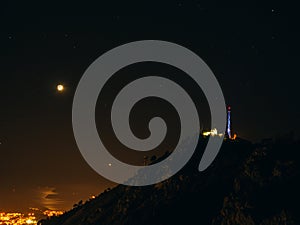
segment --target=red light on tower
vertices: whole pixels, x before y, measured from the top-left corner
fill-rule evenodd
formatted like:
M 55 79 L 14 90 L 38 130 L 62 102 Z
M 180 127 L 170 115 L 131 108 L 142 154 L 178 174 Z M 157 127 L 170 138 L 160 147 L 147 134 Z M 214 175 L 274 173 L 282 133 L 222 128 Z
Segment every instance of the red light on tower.
M 227 108 L 229 112 L 231 109 L 231 107 L 229 106 Z

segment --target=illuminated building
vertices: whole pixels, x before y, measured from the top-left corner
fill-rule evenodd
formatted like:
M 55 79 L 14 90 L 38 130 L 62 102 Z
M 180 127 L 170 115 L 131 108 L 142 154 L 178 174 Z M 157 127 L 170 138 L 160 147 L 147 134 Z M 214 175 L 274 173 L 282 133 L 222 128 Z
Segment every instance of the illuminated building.
M 236 134 L 232 135 L 231 122 L 231 108 L 229 105 L 227 108 L 227 126 L 226 124 L 225 138 L 228 139 L 235 140 L 237 136 Z M 222 137 L 225 135 L 222 133 L 218 133 L 217 129 L 215 128 L 214 128 L 209 131 L 206 131 L 201 134 L 204 136 L 221 137 Z
M 216 136 L 223 137 L 223 134 L 222 133 L 218 133 L 217 129 L 215 128 L 210 131 L 206 131 L 202 133 L 204 137 L 205 136 Z

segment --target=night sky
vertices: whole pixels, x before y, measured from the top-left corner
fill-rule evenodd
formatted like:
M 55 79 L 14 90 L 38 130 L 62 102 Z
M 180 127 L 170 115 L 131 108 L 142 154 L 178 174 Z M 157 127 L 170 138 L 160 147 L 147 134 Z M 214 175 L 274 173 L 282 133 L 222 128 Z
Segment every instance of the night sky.
M 81 199 L 87 199 L 90 195 L 98 194 L 114 184 L 101 177 L 90 168 L 81 156 L 74 139 L 71 120 L 73 96 L 80 78 L 89 65 L 103 53 L 122 44 L 138 40 L 153 39 L 169 41 L 179 44 L 195 52 L 205 61 L 214 73 L 222 87 L 226 103 L 232 107 L 232 125 L 234 131 L 238 136 L 255 142 L 268 137 L 276 137 L 293 131 L 299 138 L 300 128 L 298 79 L 299 73 L 299 17 L 296 11 L 283 6 L 268 4 L 255 8 L 242 7 L 236 8 L 212 7 L 198 3 L 174 2 L 156 11 L 156 5 L 145 5 L 144 10 L 149 7 L 145 15 L 129 17 L 119 13 L 120 9 L 136 11 L 130 6 L 119 6 L 119 11 L 101 16 L 93 11 L 92 16 L 36 16 L 21 13 L 22 5 L 12 16 L 13 6 L 2 7 L 0 46 L 1 73 L 0 92 L 0 211 L 25 211 L 30 207 L 34 207 L 66 210 Z M 59 83 L 65 86 L 65 92 L 58 93 L 56 87 Z

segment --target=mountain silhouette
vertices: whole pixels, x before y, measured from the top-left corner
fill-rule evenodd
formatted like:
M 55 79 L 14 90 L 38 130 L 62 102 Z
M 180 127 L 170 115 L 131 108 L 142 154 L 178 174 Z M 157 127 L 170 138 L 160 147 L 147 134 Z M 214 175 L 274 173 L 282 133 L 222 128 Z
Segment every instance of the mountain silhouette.
M 300 224 L 299 189 L 299 142 L 286 140 L 271 140 L 256 144 L 240 139 L 234 141 L 230 140 L 225 140 L 217 157 L 205 172 L 198 172 L 198 167 L 207 139 L 201 138 L 193 156 L 186 166 L 174 176 L 164 181 L 154 185 L 138 187 L 119 185 L 102 193 L 94 199 L 76 204 L 74 208 L 60 216 L 41 220 L 39 225 L 146 225 L 203 224 L 241 225 L 246 224 L 276 225 L 283 224 Z M 153 157 L 153 163 L 160 160 Z

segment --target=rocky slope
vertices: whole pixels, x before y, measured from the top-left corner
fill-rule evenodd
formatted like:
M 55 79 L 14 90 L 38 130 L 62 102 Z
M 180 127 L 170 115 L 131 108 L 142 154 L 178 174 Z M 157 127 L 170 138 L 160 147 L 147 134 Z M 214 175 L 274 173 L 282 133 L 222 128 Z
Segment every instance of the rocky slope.
M 199 145 L 198 149 L 188 164 L 177 174 L 171 178 L 158 184 L 144 187 L 129 187 L 120 185 L 99 195 L 94 199 L 84 203 L 80 202 L 71 210 L 61 216 L 40 221 L 40 225 L 119 225 L 123 224 L 134 225 L 213 224 L 231 225 L 238 224 L 259 224 L 263 225 L 294 224 L 300 224 L 299 201 L 299 162 L 298 157 L 299 143 L 293 142 L 276 142 L 256 145 L 241 140 L 224 142 L 221 151 L 212 165 L 205 171 L 201 173 L 196 170 L 205 144 Z

